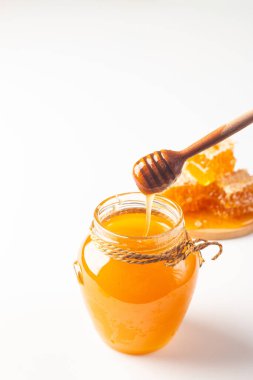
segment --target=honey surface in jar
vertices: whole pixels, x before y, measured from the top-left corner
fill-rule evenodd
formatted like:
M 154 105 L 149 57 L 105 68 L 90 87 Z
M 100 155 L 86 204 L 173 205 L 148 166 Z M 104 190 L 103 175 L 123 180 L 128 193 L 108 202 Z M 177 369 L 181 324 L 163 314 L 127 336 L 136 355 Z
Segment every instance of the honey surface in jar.
M 204 229 L 240 229 L 249 226 L 253 220 L 253 176 L 250 176 L 246 170 L 240 170 L 234 171 L 234 164 L 233 145 L 229 143 L 225 142 L 217 145 L 213 152 L 214 147 L 204 152 L 204 155 L 208 159 L 202 160 L 203 154 L 197 155 L 193 158 L 195 164 L 202 161 L 202 166 L 199 172 L 193 169 L 192 163 L 184 167 L 182 174 L 173 186 L 166 190 L 163 195 L 179 204 L 183 210 L 187 229 L 191 230 Z
M 83 276 L 82 292 L 97 329 L 105 341 L 113 348 L 122 352 L 134 354 L 144 354 L 158 349 L 165 345 L 175 333 L 185 314 L 191 299 L 194 290 L 199 264 L 197 255 L 192 254 L 185 260 L 173 267 L 166 267 L 163 262 L 143 265 L 126 263 L 109 258 L 96 249 L 90 237 L 88 237 L 82 249 L 79 261 L 81 265 Z M 113 215 L 102 223 L 103 227 L 120 237 L 121 235 L 129 237 L 128 245 L 138 253 L 142 244 L 142 239 L 146 239 L 144 244 L 149 244 L 149 248 L 152 249 L 154 236 L 157 240 L 163 234 L 171 230 L 172 226 L 168 219 L 152 214 L 148 237 L 144 238 L 146 217 L 145 212 L 128 212 L 117 215 Z

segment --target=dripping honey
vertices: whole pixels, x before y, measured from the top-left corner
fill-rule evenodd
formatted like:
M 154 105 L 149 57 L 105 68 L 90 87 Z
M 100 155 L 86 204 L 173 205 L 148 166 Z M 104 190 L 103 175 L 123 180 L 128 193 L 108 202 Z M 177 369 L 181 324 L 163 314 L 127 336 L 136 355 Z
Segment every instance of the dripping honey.
M 151 223 L 152 207 L 153 202 L 155 195 L 153 194 L 149 195 L 146 195 L 146 210 L 145 227 L 145 232 L 144 236 L 147 236 L 149 233 Z

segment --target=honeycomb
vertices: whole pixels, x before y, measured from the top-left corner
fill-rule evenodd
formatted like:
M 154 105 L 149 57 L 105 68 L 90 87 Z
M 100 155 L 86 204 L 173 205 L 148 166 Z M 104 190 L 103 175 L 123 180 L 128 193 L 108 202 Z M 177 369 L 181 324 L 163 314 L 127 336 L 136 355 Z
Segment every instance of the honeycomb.
M 210 204 L 210 209 L 216 214 L 223 217 L 235 217 L 247 214 L 253 212 L 253 176 L 250 176 L 246 170 L 239 170 L 232 173 L 226 175 L 216 182 L 214 188 L 210 194 L 210 199 L 214 199 Z
M 213 182 L 225 174 L 233 171 L 236 161 L 233 152 L 233 144 L 229 140 L 225 140 L 219 144 L 217 144 L 201 153 L 187 160 L 186 165 L 186 170 L 196 179 L 199 184 L 206 186 Z
M 188 171 L 184 169 L 178 180 L 170 187 L 163 192 L 162 195 L 174 201 L 180 205 L 184 212 L 191 212 L 198 211 L 206 207 L 206 200 L 208 196 L 207 191 L 207 187 L 200 184 L 187 172 Z
M 234 171 L 235 161 L 233 150 L 233 144 L 227 141 L 225 143 L 221 143 L 190 159 L 185 166 L 181 175 L 174 185 L 167 189 L 162 195 L 178 203 L 182 208 L 184 213 L 191 212 L 199 212 L 207 210 L 220 217 L 225 218 L 230 218 L 238 217 L 253 213 L 253 176 L 250 176 L 246 170 L 240 170 Z

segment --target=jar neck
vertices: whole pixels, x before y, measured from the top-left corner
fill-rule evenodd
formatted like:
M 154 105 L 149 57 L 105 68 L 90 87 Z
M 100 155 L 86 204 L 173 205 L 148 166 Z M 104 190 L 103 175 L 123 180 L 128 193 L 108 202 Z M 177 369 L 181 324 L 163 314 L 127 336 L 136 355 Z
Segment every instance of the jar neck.
M 167 199 L 158 195 L 154 199 L 152 207 L 152 214 L 158 215 L 170 224 L 171 228 L 164 232 L 157 235 L 133 237 L 134 236 L 120 235 L 115 233 L 106 228 L 103 223 L 105 221 L 116 215 L 133 212 L 138 213 L 146 213 L 146 197 L 141 193 L 124 193 L 109 198 L 99 204 L 95 210 L 94 217 L 91 227 L 92 234 L 107 242 L 110 242 L 119 246 L 132 250 L 145 253 L 155 253 L 174 246 L 185 240 L 185 226 L 182 212 L 178 205 Z

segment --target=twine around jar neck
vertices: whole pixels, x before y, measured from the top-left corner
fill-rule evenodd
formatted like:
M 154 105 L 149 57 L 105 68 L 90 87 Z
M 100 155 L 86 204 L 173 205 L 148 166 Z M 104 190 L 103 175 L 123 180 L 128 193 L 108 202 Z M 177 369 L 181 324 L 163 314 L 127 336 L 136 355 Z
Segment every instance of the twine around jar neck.
M 204 239 L 191 239 L 188 233 L 184 230 L 179 236 L 176 244 L 171 249 L 165 249 L 157 254 L 143 253 L 133 251 L 114 243 L 106 241 L 102 239 L 94 233 L 91 228 L 91 239 L 99 251 L 113 259 L 131 264 L 139 264 L 139 265 L 156 263 L 160 262 L 164 262 L 166 266 L 170 266 L 173 267 L 181 261 L 186 259 L 190 254 L 195 253 L 199 256 L 200 268 L 205 261 L 201 251 L 209 246 L 218 246 L 218 252 L 212 258 L 212 260 L 216 260 L 221 254 L 223 249 L 222 244 L 217 241 L 208 241 Z
M 181 261 L 186 259 L 190 254 L 194 253 L 199 256 L 200 267 L 204 261 L 201 251 L 207 247 L 213 245 L 218 246 L 218 251 L 212 259 L 216 259 L 222 254 L 222 245 L 216 241 L 209 241 L 202 239 L 191 239 L 185 228 L 182 211 L 178 205 L 164 197 L 156 195 L 152 207 L 152 215 L 157 215 L 169 220 L 173 227 L 169 230 L 159 235 L 143 237 L 134 237 L 116 234 L 104 227 L 103 222 L 109 219 L 113 216 L 120 215 L 127 213 L 145 213 L 146 209 L 145 196 L 140 193 L 126 193 L 113 196 L 100 203 L 95 210 L 94 217 L 90 230 L 90 236 L 94 244 L 99 251 L 113 259 L 131 264 L 137 264 L 142 265 L 163 262 L 168 266 L 174 266 Z

